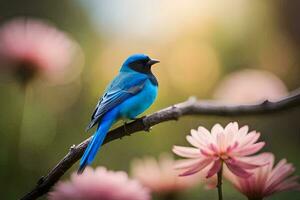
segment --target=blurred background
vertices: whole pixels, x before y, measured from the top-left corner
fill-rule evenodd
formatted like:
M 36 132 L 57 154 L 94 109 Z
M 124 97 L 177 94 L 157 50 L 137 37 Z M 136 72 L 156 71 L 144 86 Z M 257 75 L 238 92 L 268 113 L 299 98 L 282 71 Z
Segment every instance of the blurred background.
M 34 66 L 42 68 L 33 72 L 34 78 L 19 69 L 25 66 L 19 64 L 17 70 L 10 71 L 11 62 L 6 62 L 8 57 L 4 52 L 0 64 L 1 73 L 0 86 L 0 186 L 2 193 L 2 199 L 17 199 L 33 187 L 41 175 L 45 175 L 68 151 L 71 145 L 79 143 L 91 135 L 84 131 L 97 101 L 108 83 L 118 72 L 120 66 L 125 58 L 132 53 L 145 53 L 162 61 L 152 70 L 159 81 L 159 93 L 156 102 L 146 113 L 150 113 L 186 99 L 190 96 L 195 96 L 199 99 L 215 99 L 229 103 L 245 104 L 259 102 L 265 99 L 275 100 L 286 95 L 300 86 L 300 11 L 300 1 L 221 0 L 217 1 L 201 0 L 174 1 L 164 0 L 113 0 L 29 0 L 25 1 L 9 0 L 0 0 L 0 24 L 3 31 L 9 22 L 17 18 L 24 17 L 39 20 L 63 34 L 68 47 L 72 46 L 72 55 L 56 54 L 50 51 L 47 45 L 40 47 L 51 60 L 69 58 L 67 71 L 57 70 L 56 74 L 46 72 L 47 77 L 39 76 L 40 72 L 47 68 L 37 62 Z M 296 173 L 300 174 L 299 146 L 300 142 L 300 107 L 271 115 L 230 118 L 205 116 L 183 118 L 176 122 L 161 123 L 153 128 L 150 134 L 140 133 L 105 145 L 93 165 L 102 165 L 114 170 L 129 171 L 132 159 L 148 156 L 158 157 L 162 152 L 170 152 L 173 144 L 186 145 L 185 137 L 191 128 L 195 128 L 201 125 L 210 129 L 213 124 L 220 123 L 224 125 L 231 121 L 237 121 L 242 125 L 250 125 L 250 129 L 260 131 L 267 144 L 264 150 L 274 152 L 277 159 L 286 158 L 297 167 Z M 217 199 L 216 191 L 206 191 L 200 186 L 180 194 L 185 199 Z M 228 199 L 236 200 L 246 199 L 225 181 L 224 196 Z M 300 199 L 299 192 L 286 192 L 271 197 L 270 199 Z M 11 44 L 0 37 L 0 51 L 3 46 Z M 13 33 L 8 37 L 13 41 L 18 41 Z M 13 50 L 10 58 L 19 59 Z M 70 172 L 78 169 L 76 164 Z M 70 174 L 66 174 L 62 179 L 67 179 Z M 51 43 L 52 35 L 46 42 Z M 40 44 L 39 40 L 30 42 Z M 29 57 L 34 61 L 39 59 Z

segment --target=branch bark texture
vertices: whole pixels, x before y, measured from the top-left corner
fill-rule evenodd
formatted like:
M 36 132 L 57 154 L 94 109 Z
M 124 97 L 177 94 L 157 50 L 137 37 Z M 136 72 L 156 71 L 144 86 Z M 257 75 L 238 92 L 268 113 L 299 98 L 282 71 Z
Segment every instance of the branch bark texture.
M 191 98 L 185 102 L 179 103 L 156 112 L 147 116 L 138 119 L 126 125 L 126 128 L 122 126 L 110 131 L 105 139 L 104 144 L 131 134 L 141 131 L 149 131 L 152 126 L 164 122 L 172 120 L 177 120 L 184 116 L 201 115 L 228 116 L 241 116 L 250 115 L 267 114 L 285 110 L 300 106 L 300 91 L 287 97 L 275 102 L 265 101 L 259 104 L 247 105 L 226 105 L 213 101 L 198 101 L 194 98 Z M 40 178 L 35 187 L 21 199 L 24 200 L 30 200 L 35 199 L 47 193 L 51 188 L 72 166 L 75 163 L 80 159 L 91 138 L 91 137 L 76 146 L 74 144 L 69 151 L 58 163 L 54 168 L 50 170 L 48 174 Z

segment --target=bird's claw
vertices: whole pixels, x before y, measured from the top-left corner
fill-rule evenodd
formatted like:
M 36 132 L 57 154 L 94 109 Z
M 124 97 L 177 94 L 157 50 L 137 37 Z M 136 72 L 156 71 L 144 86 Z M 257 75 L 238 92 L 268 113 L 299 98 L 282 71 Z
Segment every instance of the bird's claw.
M 127 136 L 130 136 L 132 134 L 130 133 L 129 133 L 126 127 L 128 123 L 126 122 L 124 122 L 124 131 Z
M 150 132 L 152 129 L 152 127 L 145 127 L 145 129 L 144 129 L 146 132 Z
M 75 149 L 76 145 L 74 143 L 69 149 L 69 151 L 73 151 Z

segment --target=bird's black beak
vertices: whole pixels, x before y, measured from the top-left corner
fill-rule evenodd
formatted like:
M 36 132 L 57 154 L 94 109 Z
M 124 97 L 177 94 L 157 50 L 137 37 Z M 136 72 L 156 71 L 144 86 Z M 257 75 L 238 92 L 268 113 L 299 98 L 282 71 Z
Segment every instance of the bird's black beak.
M 150 59 L 147 63 L 148 66 L 151 66 L 155 64 L 161 62 L 158 60 L 154 59 Z

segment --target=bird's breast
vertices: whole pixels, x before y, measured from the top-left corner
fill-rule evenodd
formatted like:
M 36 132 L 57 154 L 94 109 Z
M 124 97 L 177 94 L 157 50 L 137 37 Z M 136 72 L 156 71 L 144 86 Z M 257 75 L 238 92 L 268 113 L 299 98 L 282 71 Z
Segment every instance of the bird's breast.
M 147 80 L 143 89 L 138 93 L 132 97 L 131 97 L 125 101 L 121 104 L 120 113 L 121 117 L 124 118 L 132 119 L 134 118 L 143 112 L 152 105 L 155 99 L 156 99 L 158 87 L 152 84 L 150 80 Z

